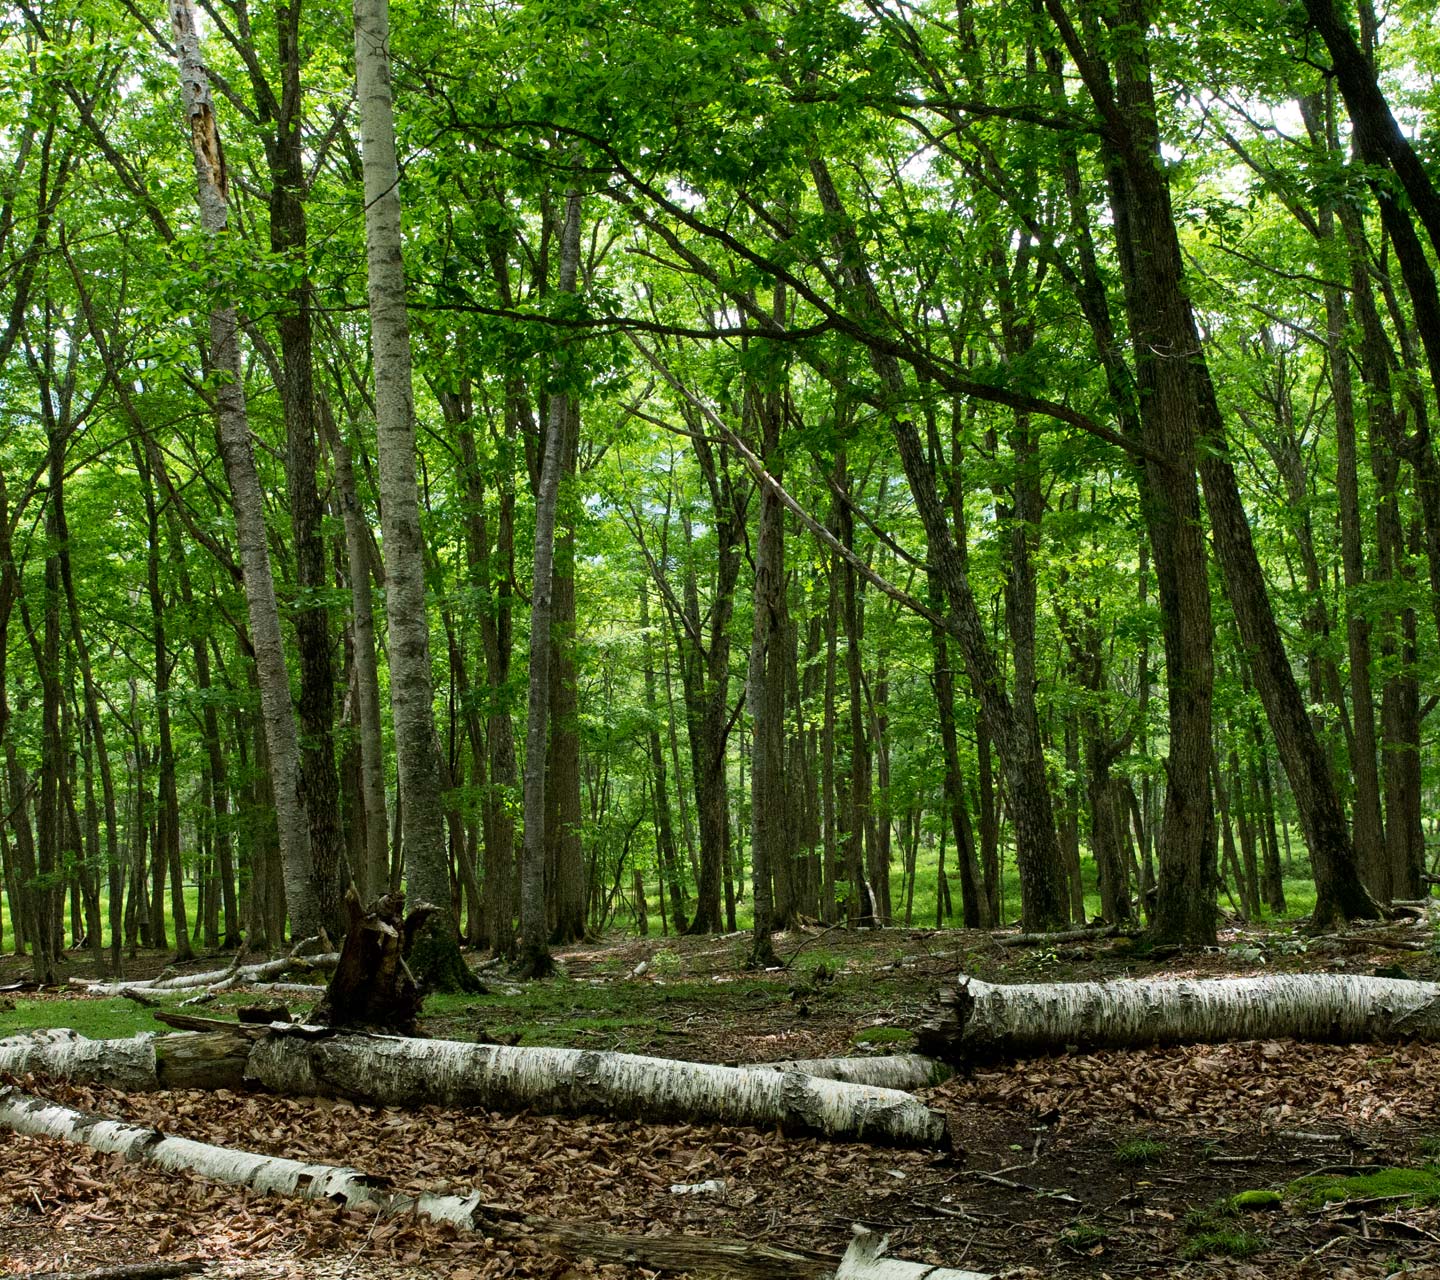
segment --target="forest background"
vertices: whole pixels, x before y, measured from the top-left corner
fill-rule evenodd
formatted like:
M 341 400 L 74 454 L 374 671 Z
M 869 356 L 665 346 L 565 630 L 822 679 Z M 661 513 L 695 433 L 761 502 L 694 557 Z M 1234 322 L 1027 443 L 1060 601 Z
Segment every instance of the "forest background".
M 724 4 L 570 3 L 416 6 L 357 3 L 355 16 L 276 2 L 171 0 L 169 13 L 92 1 L 10 5 L 3 18 L 0 223 L 0 852 L 8 936 L 51 979 L 67 933 L 118 969 L 126 947 L 269 946 L 342 927 L 341 895 L 401 885 L 441 906 L 423 968 L 444 985 L 457 939 L 547 968 L 549 947 L 607 927 L 754 930 L 756 962 L 787 923 L 952 918 L 971 926 L 1144 918 L 1157 942 L 1213 942 L 1219 904 L 1246 918 L 1304 909 L 1319 929 L 1421 894 L 1425 882 L 1440 576 L 1440 476 L 1431 431 L 1440 362 L 1434 112 L 1440 57 L 1428 7 L 1273 3 Z

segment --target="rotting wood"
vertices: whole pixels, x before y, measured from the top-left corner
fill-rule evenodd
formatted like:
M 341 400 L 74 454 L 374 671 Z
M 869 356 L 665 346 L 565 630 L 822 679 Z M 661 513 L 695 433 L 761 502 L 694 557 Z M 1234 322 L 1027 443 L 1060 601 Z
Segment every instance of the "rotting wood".
M 1122 928 L 1117 925 L 1094 927 L 1090 926 L 1052 932 L 1020 933 L 996 936 L 994 940 L 998 946 L 1009 948 L 1104 940 L 1122 934 Z
M 280 976 L 292 970 L 311 971 L 333 967 L 339 961 L 339 953 L 329 953 L 313 956 L 292 954 L 277 959 L 242 967 L 152 980 L 115 983 L 76 978 L 70 980 L 71 985 L 84 990 L 86 994 L 100 996 L 122 996 L 131 991 L 152 994 L 156 992 L 188 990 L 202 988 L 217 991 L 258 981 L 263 982 Z
M 1407 1038 L 1440 1040 L 1440 984 L 1402 979 L 1335 974 L 1187 980 L 1120 980 L 1104 983 L 993 985 L 971 978 L 941 992 L 936 1003 L 929 1007 L 917 1039 L 920 1051 L 957 1065 L 988 1059 L 1009 1059 L 1061 1051 L 1067 1048 L 1094 1049 L 1283 1038 L 1336 1043 Z
M 425 904 L 405 915 L 403 893 L 384 894 L 366 909 L 352 885 L 346 892 L 347 933 L 333 975 L 322 1000 L 312 1016 L 314 1022 L 328 1026 L 381 1031 L 413 1035 L 423 999 L 406 961 L 416 935 L 436 909 Z
M 384 1181 L 354 1169 L 255 1154 L 163 1134 L 156 1130 L 87 1114 L 11 1088 L 0 1089 L 0 1125 L 18 1133 L 68 1141 L 175 1172 L 185 1172 L 262 1192 L 335 1202 L 392 1217 L 414 1213 L 495 1239 L 526 1239 L 571 1257 L 578 1255 L 669 1273 L 688 1272 L 732 1280 L 827 1280 L 834 1275 L 852 1280 L 921 1280 L 990 1280 L 981 1273 L 952 1271 L 879 1259 L 870 1240 L 858 1253 L 854 1243 L 844 1259 L 807 1250 L 775 1247 L 751 1241 L 675 1234 L 648 1236 L 614 1234 L 590 1224 L 519 1213 L 482 1202 L 478 1193 L 467 1196 L 444 1194 L 403 1195 L 388 1190 Z

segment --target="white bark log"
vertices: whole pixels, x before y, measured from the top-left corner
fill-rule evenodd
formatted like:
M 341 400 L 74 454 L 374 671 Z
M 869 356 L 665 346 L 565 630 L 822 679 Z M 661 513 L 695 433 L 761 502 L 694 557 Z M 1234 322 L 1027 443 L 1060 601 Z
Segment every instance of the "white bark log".
M 854 1237 L 835 1276 L 835 1280 L 991 1280 L 988 1274 L 887 1258 L 883 1256 L 889 1239 L 857 1225 L 854 1230 Z
M 277 1092 L 292 1094 L 340 1094 L 386 1105 L 476 1106 L 508 1110 L 530 1107 L 549 1112 L 699 1121 L 782 1128 L 787 1131 L 923 1148 L 947 1148 L 950 1140 L 945 1119 L 904 1092 L 824 1079 L 793 1072 L 760 1071 L 615 1053 L 542 1047 L 524 1048 L 360 1035 L 312 1038 L 305 1028 L 281 1029 L 257 1045 L 250 1054 L 247 1077 Z
M 1312 974 L 1202 980 L 1122 980 L 1105 983 L 994 985 L 966 978 L 955 991 L 941 992 L 941 1006 L 920 1031 L 919 1048 L 951 1062 L 1047 1053 L 1073 1046 L 1085 1049 L 1287 1038 L 1328 1043 L 1409 1038 L 1440 1040 L 1440 984 L 1379 977 Z
M 111 1040 L 90 1040 L 69 1029 L 47 1029 L 0 1040 L 0 1072 L 17 1076 L 28 1074 L 85 1082 L 99 1082 L 119 1089 L 145 1090 L 156 1088 L 156 1063 L 153 1033 L 140 1034 L 131 1039 Z
M 908 1092 L 940 1083 L 952 1075 L 952 1069 L 942 1062 L 916 1054 L 894 1054 L 877 1056 L 795 1060 L 758 1064 L 750 1069 L 797 1073 L 848 1083 L 900 1090 Z
M 924 1280 L 990 1280 L 989 1276 L 878 1259 L 884 1244 L 859 1235 L 835 1272 L 835 1259 L 751 1242 L 671 1234 L 656 1237 L 610 1234 L 589 1225 L 520 1214 L 482 1203 L 478 1192 L 468 1196 L 428 1194 L 412 1197 L 386 1192 L 379 1181 L 355 1169 L 254 1154 L 163 1134 L 156 1130 L 89 1115 L 10 1088 L 0 1089 L 0 1127 L 22 1134 L 67 1141 L 172 1171 L 185 1171 L 228 1184 L 315 1200 L 328 1200 L 390 1216 L 412 1212 L 495 1238 L 525 1238 L 562 1252 L 659 1270 L 772 1280 Z
M 71 979 L 72 985 L 83 987 L 89 995 L 106 996 L 121 996 L 128 989 L 147 993 L 205 988 L 217 992 L 232 987 L 266 982 L 291 970 L 331 967 L 338 963 L 338 952 L 308 957 L 288 956 L 235 969 L 217 970 L 199 974 L 180 975 L 173 978 L 110 983 L 81 979 Z

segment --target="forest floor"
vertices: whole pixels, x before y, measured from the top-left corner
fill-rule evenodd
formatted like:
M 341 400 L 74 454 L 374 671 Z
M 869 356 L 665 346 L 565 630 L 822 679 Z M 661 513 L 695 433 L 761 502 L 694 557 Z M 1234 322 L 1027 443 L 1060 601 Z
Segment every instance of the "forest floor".
M 1057 1056 L 983 1067 L 921 1094 L 948 1115 L 962 1152 L 951 1158 L 710 1125 L 656 1124 L 424 1109 L 413 1113 L 332 1101 L 189 1092 L 139 1094 L 20 1081 L 62 1102 L 227 1146 L 359 1167 L 407 1189 L 480 1189 L 484 1200 L 533 1214 L 588 1221 L 615 1232 L 725 1236 L 840 1254 L 858 1221 L 887 1232 L 892 1256 L 1021 1277 L 1440 1277 L 1440 1045 L 1304 1045 L 1282 1041 Z M 747 938 L 621 939 L 564 951 L 564 976 L 524 987 L 487 975 L 487 994 L 430 1001 L 424 1030 L 452 1038 L 581 1045 L 730 1063 L 905 1049 L 926 1000 L 960 973 L 1006 982 L 1335 970 L 1440 977 L 1436 954 L 1307 943 L 1292 932 L 1228 931 L 1220 948 L 1153 960 L 1100 943 L 1020 950 L 979 933 L 893 929 L 864 934 L 814 929 L 776 937 L 784 968 L 757 975 L 742 970 Z M 267 1199 L 44 1140 L 0 1134 L 0 1275 L 33 1275 L 160 1258 L 205 1260 L 212 1277 L 525 1277 L 650 1276 L 650 1271 L 559 1257 L 519 1241 L 499 1243 L 406 1219 L 386 1222 L 326 1205 Z M 16 1025 L 83 1023 L 93 1000 L 59 993 L 0 997 L 0 1036 Z M 1278 1191 L 1269 1210 L 1235 1210 L 1234 1196 Z M 674 1194 L 672 1185 L 724 1181 L 719 1194 Z M 26 976 L 20 961 L 3 959 L 0 986 Z M 139 956 L 128 976 L 156 972 L 164 958 Z

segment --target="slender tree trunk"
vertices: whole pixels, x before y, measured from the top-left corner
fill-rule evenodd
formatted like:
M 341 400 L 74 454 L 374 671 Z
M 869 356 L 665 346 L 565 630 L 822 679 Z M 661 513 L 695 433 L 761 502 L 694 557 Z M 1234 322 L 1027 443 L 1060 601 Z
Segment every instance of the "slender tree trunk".
M 222 376 L 214 397 L 222 460 L 231 492 L 267 747 L 273 782 L 286 899 L 295 936 L 303 938 L 320 932 L 320 905 L 313 891 L 309 825 L 300 788 L 299 748 L 269 556 L 263 497 L 254 462 L 246 407 L 237 318 L 233 307 L 217 305 L 210 312 L 211 366 Z M 170 16 L 175 37 L 185 115 L 190 129 L 202 225 L 212 239 L 228 234 L 227 177 L 191 0 L 170 0 Z
M 558 392 L 551 395 L 536 504 L 536 524 L 531 613 L 526 751 L 524 774 L 524 837 L 520 874 L 520 904 L 521 956 L 528 975 L 542 977 L 551 970 L 545 887 L 546 843 L 546 766 L 550 693 L 556 519 L 566 433 L 567 396 Z M 578 280 L 581 199 L 577 191 L 568 192 L 563 230 L 560 289 L 567 294 L 575 292 Z
M 658 862 L 662 879 L 662 892 L 669 893 L 671 918 L 676 922 L 677 932 L 686 932 L 684 895 L 670 813 L 665 755 L 661 744 L 650 627 L 648 585 L 642 580 L 640 594 L 640 619 L 644 648 L 643 671 L 645 703 L 648 721 L 647 737 L 649 749 L 656 820 Z
M 555 545 L 550 659 L 551 663 L 546 832 L 549 910 L 552 943 L 570 943 L 584 937 L 584 865 L 581 822 L 578 674 L 575 658 L 576 623 L 574 506 L 567 489 L 576 472 L 580 413 L 575 395 L 565 394 L 564 435 Z M 683 931 L 683 913 L 675 914 L 677 932 Z
M 375 396 L 382 524 L 386 554 L 387 618 L 391 705 L 404 818 L 403 841 L 405 875 L 412 908 L 424 902 L 440 908 L 430 918 L 409 962 L 420 980 L 445 990 L 465 989 L 474 983 L 458 952 L 458 931 L 449 907 L 450 889 L 433 699 L 423 540 L 416 474 L 416 443 L 410 344 L 390 69 L 388 0 L 355 0 L 353 10 L 365 197 L 368 298 L 375 371 Z
M 345 531 L 346 561 L 351 603 L 351 628 L 356 680 L 356 707 L 358 712 L 361 795 L 364 813 L 364 858 L 351 869 L 366 905 L 385 892 L 388 880 L 388 822 L 385 787 L 382 716 L 376 650 L 376 634 L 372 596 L 372 561 L 369 529 L 357 490 L 350 448 L 330 414 L 328 401 L 319 401 L 320 419 L 330 449 Z

